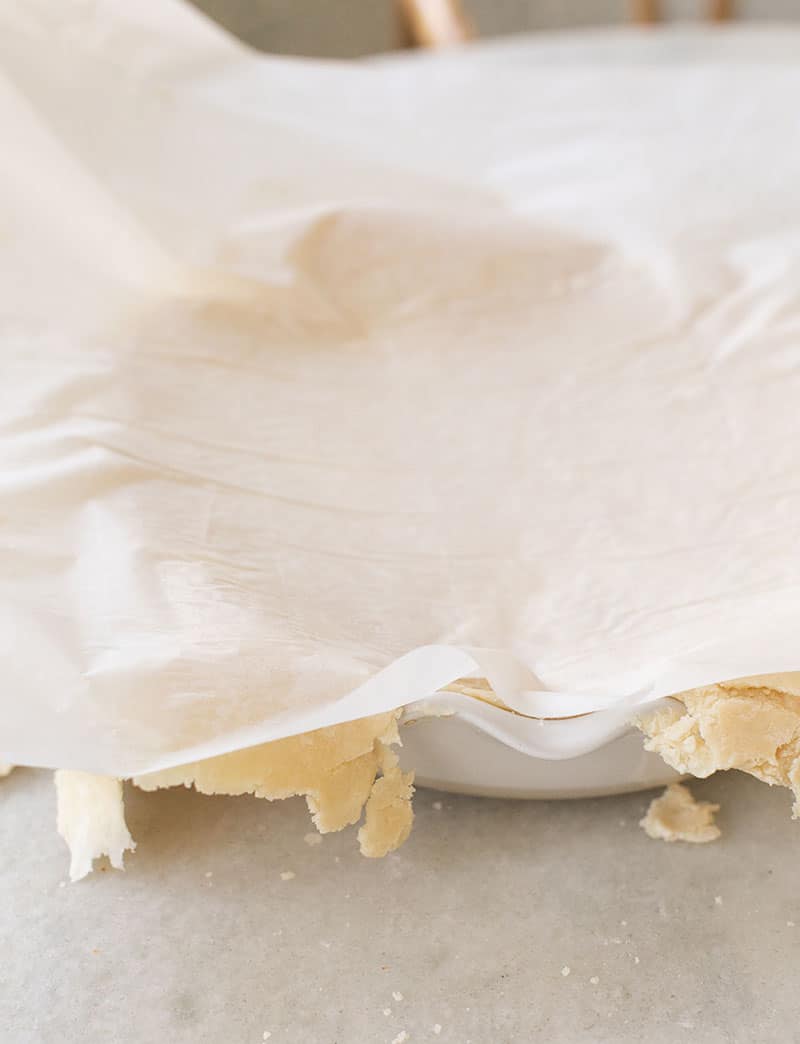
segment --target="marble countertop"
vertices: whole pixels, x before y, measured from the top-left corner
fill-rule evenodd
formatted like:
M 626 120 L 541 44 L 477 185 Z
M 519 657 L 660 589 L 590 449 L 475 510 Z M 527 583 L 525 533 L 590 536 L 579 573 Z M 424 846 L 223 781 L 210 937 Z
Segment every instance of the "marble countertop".
M 66 849 L 54 830 L 54 793 L 49 773 L 18 770 L 0 784 L 0 934 L 6 952 L 0 988 L 2 1039 L 15 1044 L 223 1044 L 335 1044 L 561 1042 L 785 1042 L 797 1038 L 797 997 L 787 974 L 800 954 L 800 899 L 796 885 L 800 828 L 790 820 L 790 795 L 733 773 L 692 785 L 697 797 L 721 802 L 722 840 L 704 847 L 651 841 L 637 825 L 652 794 L 565 802 L 511 802 L 418 791 L 415 830 L 403 849 L 379 862 L 360 857 L 352 830 L 309 844 L 310 823 L 302 800 L 271 804 L 248 798 L 210 798 L 185 790 L 128 794 L 129 824 L 139 844 L 124 873 L 102 871 L 75 885 L 65 884 Z

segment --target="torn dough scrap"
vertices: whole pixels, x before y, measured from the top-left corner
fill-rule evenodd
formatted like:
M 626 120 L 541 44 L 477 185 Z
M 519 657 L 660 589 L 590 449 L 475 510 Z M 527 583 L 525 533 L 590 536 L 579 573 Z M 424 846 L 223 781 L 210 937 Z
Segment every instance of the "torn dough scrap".
M 366 808 L 365 822 L 357 835 L 363 855 L 379 858 L 401 845 L 409 835 L 412 823 L 413 773 L 402 773 L 392 745 L 400 743 L 397 725 L 400 710 L 348 722 L 135 778 L 133 784 L 147 791 L 176 786 L 194 786 L 200 793 L 232 795 L 250 794 L 271 800 L 304 795 L 314 822 L 321 833 L 336 831 L 359 821 Z M 71 851 L 70 877 L 75 881 L 90 872 L 94 858 L 108 854 L 113 866 L 122 868 L 123 850 L 135 847 L 125 824 L 121 780 L 78 772 L 57 771 L 59 830 Z
M 71 850 L 70 877 L 73 882 L 92 872 L 94 859 L 107 855 L 113 867 L 123 869 L 124 852 L 136 848 L 127 827 L 124 815 L 122 784 L 118 779 L 77 771 L 58 770 L 54 773 L 57 796 L 57 828 Z
M 413 818 L 411 799 L 413 792 L 413 773 L 404 773 L 400 770 L 398 756 L 389 746 L 382 746 L 382 777 L 375 782 L 365 806 L 365 821 L 358 834 L 361 853 L 368 857 L 381 857 L 403 844 L 410 834 Z
M 642 715 L 635 722 L 647 737 L 645 748 L 658 754 L 678 772 L 704 778 L 718 770 L 740 769 L 771 785 L 781 785 L 792 789 L 795 798 L 793 816 L 800 817 L 800 675 L 784 675 L 773 678 L 765 677 L 709 686 L 689 691 L 674 697 L 670 705 L 651 714 Z
M 720 830 L 714 823 L 714 815 L 719 809 L 719 805 L 696 800 L 684 784 L 676 783 L 667 787 L 663 794 L 653 800 L 640 824 L 650 837 L 670 842 L 677 841 L 704 843 L 716 840 L 720 835 Z
M 133 778 L 136 786 L 148 790 L 179 785 L 193 786 L 201 793 L 235 795 L 247 793 L 271 800 L 300 795 L 305 796 L 313 821 L 321 833 L 337 831 L 358 821 L 367 805 L 367 820 L 359 835 L 362 852 L 382 856 L 406 839 L 413 817 L 411 807 L 412 775 L 400 772 L 391 745 L 400 743 L 397 727 L 398 711 L 352 721 L 170 769 Z

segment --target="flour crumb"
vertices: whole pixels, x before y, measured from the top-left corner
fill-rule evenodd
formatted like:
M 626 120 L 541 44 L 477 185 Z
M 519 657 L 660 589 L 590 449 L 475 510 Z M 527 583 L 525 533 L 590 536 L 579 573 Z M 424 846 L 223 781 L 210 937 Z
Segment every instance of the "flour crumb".
M 622 920 L 619 924 L 623 927 L 627 927 L 628 922 L 626 920 Z
M 714 900 L 715 905 L 719 906 L 723 905 L 723 900 L 721 896 L 716 896 L 715 895 Z
M 313 847 L 321 844 L 323 840 L 323 836 L 319 832 L 314 831 L 305 834 L 303 840 L 309 846 Z
M 640 824 L 649 837 L 669 842 L 680 841 L 696 843 L 708 843 L 720 837 L 720 829 L 714 824 L 713 817 L 720 807 L 716 804 L 695 800 L 688 788 L 683 784 L 677 783 L 667 787 L 663 794 L 653 800 Z
M 384 1008 L 383 1011 L 384 1016 L 389 1017 L 392 1013 L 392 1009 L 390 1008 Z
M 262 1039 L 265 1041 L 269 1040 L 272 1036 L 271 1031 L 266 1030 L 263 1032 Z
M 590 984 L 594 985 L 598 985 L 600 980 L 598 976 L 592 976 L 589 980 Z
M 402 1044 L 409 1040 L 409 1035 L 404 1029 L 394 1038 L 391 1044 Z
M 795 922 L 790 920 L 787 920 L 786 925 L 791 928 L 795 927 Z
M 212 871 L 208 871 L 204 874 L 205 878 L 209 879 L 213 877 L 213 873 Z
M 442 1028 L 441 1024 L 437 1023 L 432 1027 L 432 1030 L 435 1035 L 439 1035 L 441 1033 L 442 1029 Z
M 571 971 L 570 967 L 565 965 L 561 970 L 561 974 L 564 978 L 565 977 L 569 976 Z
M 638 956 L 634 956 L 634 962 L 637 966 L 640 962 L 640 958 Z
M 282 881 L 288 881 L 294 879 L 296 875 L 293 871 L 284 871 L 279 874 Z
M 401 1002 L 404 998 L 402 993 L 398 991 L 394 991 L 392 994 L 393 999 L 397 1002 Z
M 441 801 L 434 801 L 432 804 L 432 808 L 437 811 L 441 811 L 443 807 L 443 805 Z

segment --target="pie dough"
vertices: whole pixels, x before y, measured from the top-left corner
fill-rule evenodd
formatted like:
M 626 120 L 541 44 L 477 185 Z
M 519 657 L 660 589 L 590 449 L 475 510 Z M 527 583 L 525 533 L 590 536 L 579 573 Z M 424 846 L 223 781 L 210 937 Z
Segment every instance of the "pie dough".
M 413 773 L 402 772 L 392 745 L 400 743 L 397 727 L 398 711 L 341 724 L 136 778 L 132 782 L 144 791 L 183 785 L 205 794 L 250 795 L 273 800 L 299 795 L 305 796 L 314 823 L 321 833 L 336 831 L 365 818 L 358 835 L 361 852 L 367 857 L 380 857 L 397 848 L 409 835 L 412 824 Z M 122 868 L 124 851 L 136 847 L 125 825 L 122 781 L 81 772 L 60 771 L 55 774 L 58 797 L 58 828 L 71 850 L 70 878 L 76 880 L 91 872 L 94 859 L 107 855 L 115 868 Z
M 61 770 L 54 773 L 57 796 L 57 828 L 70 850 L 70 880 L 75 881 L 85 876 L 92 870 L 94 859 L 107 855 L 113 868 L 122 869 L 124 852 L 136 847 L 125 823 L 123 801 L 122 782 L 116 779 L 78 771 Z
M 713 821 L 714 815 L 719 809 L 719 805 L 695 800 L 688 788 L 682 784 L 676 783 L 669 786 L 660 797 L 655 798 L 651 803 L 645 817 L 639 822 L 649 837 L 670 842 L 679 841 L 702 843 L 716 840 L 720 835 L 720 831 Z
M 400 743 L 397 725 L 400 712 L 391 712 L 341 724 L 135 778 L 134 785 L 148 791 L 175 786 L 194 786 L 201 794 L 250 795 L 275 800 L 297 795 L 305 796 L 314 823 L 321 833 L 340 830 L 365 818 L 357 836 L 362 854 L 378 858 L 399 847 L 408 837 L 412 824 L 413 774 L 401 772 L 394 746 Z M 672 697 L 668 705 L 635 720 L 646 736 L 645 749 L 658 753 L 676 771 L 704 778 L 721 769 L 740 769 L 767 783 L 788 786 L 795 795 L 794 816 L 800 812 L 800 675 L 759 677 L 698 688 Z M 107 854 L 115 867 L 122 867 L 123 851 L 135 847 L 125 824 L 121 781 L 80 772 L 57 771 L 59 830 L 71 849 L 70 875 L 74 881 L 90 872 L 94 858 Z M 641 824 L 650 837 L 706 843 L 717 838 L 720 832 L 712 819 L 719 806 L 694 800 L 687 788 L 677 783 L 653 801 Z
M 642 715 L 636 722 L 647 737 L 645 748 L 658 754 L 678 772 L 704 778 L 718 770 L 740 769 L 771 785 L 781 785 L 791 789 L 794 796 L 793 817 L 800 815 L 800 676 L 795 674 L 754 678 L 695 689 L 674 697 L 666 707 L 648 715 Z

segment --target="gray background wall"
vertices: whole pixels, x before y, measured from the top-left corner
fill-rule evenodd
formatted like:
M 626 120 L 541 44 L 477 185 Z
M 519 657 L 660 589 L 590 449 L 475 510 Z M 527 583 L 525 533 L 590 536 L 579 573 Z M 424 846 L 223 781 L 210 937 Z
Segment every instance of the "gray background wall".
M 393 0 L 194 0 L 197 6 L 238 35 L 260 49 L 276 53 L 347 57 L 389 50 L 397 46 L 400 36 Z M 517 32 L 605 24 L 620 24 L 628 20 L 629 0 L 464 0 L 465 6 L 483 37 Z M 736 9 L 738 19 L 800 20 L 800 0 L 739 0 Z M 663 15 L 671 19 L 695 19 L 704 16 L 708 0 L 662 0 Z

